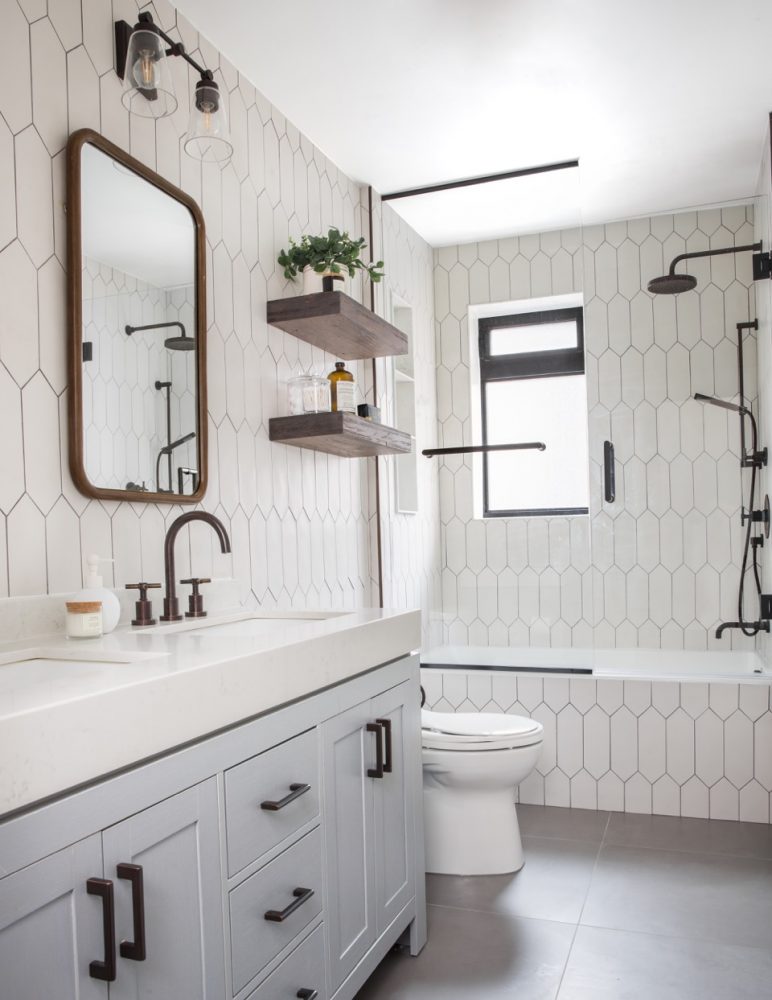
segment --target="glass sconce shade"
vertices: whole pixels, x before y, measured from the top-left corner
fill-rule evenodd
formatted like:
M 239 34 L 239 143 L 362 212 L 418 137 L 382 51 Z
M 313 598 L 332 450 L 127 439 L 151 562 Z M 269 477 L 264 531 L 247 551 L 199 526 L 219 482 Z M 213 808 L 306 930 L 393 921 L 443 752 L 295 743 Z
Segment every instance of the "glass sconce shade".
M 187 154 L 200 161 L 221 163 L 228 160 L 233 152 L 225 109 L 222 102 L 217 84 L 212 79 L 202 78 L 197 84 L 184 147 Z
M 132 114 L 148 118 L 161 118 L 172 114 L 177 109 L 177 101 L 168 64 L 164 42 L 157 32 L 142 26 L 134 29 L 130 36 L 126 58 L 123 86 L 122 103 Z

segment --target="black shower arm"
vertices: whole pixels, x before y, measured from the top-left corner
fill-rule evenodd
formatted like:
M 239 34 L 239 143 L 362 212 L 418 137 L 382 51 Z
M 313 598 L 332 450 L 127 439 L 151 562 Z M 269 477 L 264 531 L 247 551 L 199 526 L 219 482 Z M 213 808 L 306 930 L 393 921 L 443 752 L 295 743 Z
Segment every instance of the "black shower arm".
M 751 245 L 745 245 L 685 253 L 677 256 L 673 260 L 670 265 L 669 273 L 671 276 L 675 274 L 675 268 L 678 263 L 684 260 L 728 254 L 734 254 L 742 252 L 760 252 L 762 248 L 762 244 L 760 241 Z
M 179 328 L 183 337 L 187 336 L 184 325 L 180 322 L 176 321 L 164 322 L 137 326 L 125 325 L 125 334 L 130 337 L 133 333 L 142 331 L 175 327 Z
M 546 451 L 546 445 L 542 442 L 527 442 L 521 443 L 469 446 L 465 446 L 431 449 L 422 450 L 422 454 L 426 457 L 431 457 L 447 455 L 458 455 L 506 451 L 529 450 Z

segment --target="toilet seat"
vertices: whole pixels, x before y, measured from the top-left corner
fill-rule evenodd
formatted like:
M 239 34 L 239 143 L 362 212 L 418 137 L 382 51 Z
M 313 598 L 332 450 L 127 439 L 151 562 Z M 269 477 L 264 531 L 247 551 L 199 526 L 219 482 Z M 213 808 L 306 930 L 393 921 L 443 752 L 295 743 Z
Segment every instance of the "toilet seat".
M 526 717 L 487 713 L 439 713 L 422 709 L 422 746 L 427 749 L 463 751 L 484 751 L 503 750 L 531 746 L 542 742 L 543 726 L 535 720 Z

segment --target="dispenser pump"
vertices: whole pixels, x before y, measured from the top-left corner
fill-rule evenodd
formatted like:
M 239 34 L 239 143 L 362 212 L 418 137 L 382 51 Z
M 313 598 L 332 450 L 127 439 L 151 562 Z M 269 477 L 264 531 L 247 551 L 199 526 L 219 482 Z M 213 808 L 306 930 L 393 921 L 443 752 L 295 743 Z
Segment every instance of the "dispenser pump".
M 113 591 L 103 585 L 103 578 L 99 571 L 100 563 L 111 563 L 115 560 L 98 557 L 100 556 L 93 554 L 86 557 L 85 587 L 76 595 L 76 600 L 89 601 L 99 601 L 102 605 L 102 633 L 110 633 L 117 625 L 120 618 L 121 608 L 119 600 Z
M 100 563 L 107 562 L 112 564 L 115 560 L 99 557 L 96 553 L 88 556 L 86 560 L 87 566 L 87 571 L 85 579 L 85 587 L 90 588 L 94 588 L 103 587 L 103 576 L 98 572 Z

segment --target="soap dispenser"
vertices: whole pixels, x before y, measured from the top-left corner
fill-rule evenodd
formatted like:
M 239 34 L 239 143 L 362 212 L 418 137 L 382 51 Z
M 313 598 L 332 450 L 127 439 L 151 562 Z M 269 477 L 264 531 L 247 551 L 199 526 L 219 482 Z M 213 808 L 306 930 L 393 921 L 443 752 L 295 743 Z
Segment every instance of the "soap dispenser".
M 108 633 L 114 630 L 118 623 L 121 611 L 120 602 L 113 591 L 103 586 L 103 578 L 98 572 L 100 562 L 113 562 L 114 560 L 101 558 L 97 555 L 89 555 L 86 560 L 87 570 L 85 581 L 85 586 L 75 597 L 75 601 L 100 601 L 102 605 L 102 633 Z

